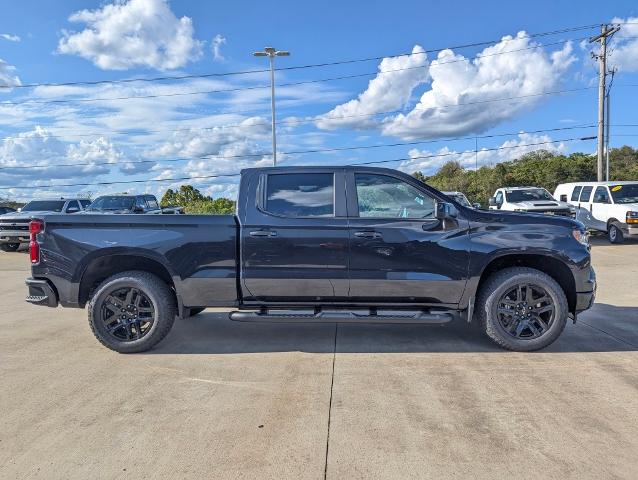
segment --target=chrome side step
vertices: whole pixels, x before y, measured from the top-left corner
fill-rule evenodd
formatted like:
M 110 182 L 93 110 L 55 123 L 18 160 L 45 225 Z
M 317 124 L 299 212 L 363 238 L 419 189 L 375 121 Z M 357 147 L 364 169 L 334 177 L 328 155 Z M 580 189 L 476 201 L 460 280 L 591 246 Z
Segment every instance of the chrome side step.
M 259 312 L 243 311 L 233 311 L 229 313 L 230 320 L 242 322 L 266 322 L 289 323 L 370 323 L 393 324 L 442 324 L 450 322 L 454 317 L 452 313 L 446 312 L 428 313 L 423 311 L 386 314 L 378 314 L 361 313 L 350 311 L 335 311 L 327 312 L 321 311 L 314 313 L 286 313 L 279 310 L 271 313 L 265 310 Z

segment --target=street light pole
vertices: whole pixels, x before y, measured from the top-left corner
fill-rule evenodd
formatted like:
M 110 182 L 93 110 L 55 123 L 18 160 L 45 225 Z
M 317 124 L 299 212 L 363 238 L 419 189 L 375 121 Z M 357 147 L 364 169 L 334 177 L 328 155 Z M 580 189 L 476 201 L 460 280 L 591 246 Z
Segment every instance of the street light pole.
M 280 56 L 289 56 L 291 52 L 285 51 L 279 51 L 272 47 L 267 47 L 262 51 L 254 52 L 253 55 L 257 57 L 263 57 L 267 56 L 269 59 L 270 72 L 271 88 L 271 106 L 272 128 L 272 142 L 273 162 L 273 166 L 276 166 L 277 162 L 276 137 L 276 118 L 275 95 L 274 63 L 274 58 Z

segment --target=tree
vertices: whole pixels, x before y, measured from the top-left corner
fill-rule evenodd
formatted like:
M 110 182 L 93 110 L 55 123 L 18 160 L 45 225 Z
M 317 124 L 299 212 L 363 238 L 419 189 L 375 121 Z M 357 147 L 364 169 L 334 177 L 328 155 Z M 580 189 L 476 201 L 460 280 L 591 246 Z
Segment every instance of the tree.
M 171 206 L 182 206 L 187 214 L 232 214 L 235 210 L 235 202 L 229 199 L 222 197 L 214 199 L 212 197 L 204 195 L 196 188 L 190 185 L 183 185 L 176 191 L 169 188 L 163 196 L 160 203 L 162 207 Z

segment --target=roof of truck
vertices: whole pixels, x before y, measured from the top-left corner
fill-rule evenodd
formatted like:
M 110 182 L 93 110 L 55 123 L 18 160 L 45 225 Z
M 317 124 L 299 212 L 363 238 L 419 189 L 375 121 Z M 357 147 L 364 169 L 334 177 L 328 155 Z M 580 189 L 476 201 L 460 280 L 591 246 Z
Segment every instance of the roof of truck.
M 588 181 L 586 182 L 571 182 L 567 183 L 559 184 L 556 188 L 563 186 L 610 186 L 619 185 L 638 184 L 638 181 L 603 181 L 599 182 L 595 181 Z

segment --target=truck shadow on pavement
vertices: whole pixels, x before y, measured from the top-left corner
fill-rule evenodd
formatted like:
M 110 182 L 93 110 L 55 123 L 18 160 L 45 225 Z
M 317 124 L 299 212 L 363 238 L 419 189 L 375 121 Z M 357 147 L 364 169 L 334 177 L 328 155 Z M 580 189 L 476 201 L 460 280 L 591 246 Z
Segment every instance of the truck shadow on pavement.
M 443 326 L 409 325 L 391 325 L 313 324 L 260 324 L 229 321 L 227 313 L 205 312 L 197 316 L 177 321 L 168 337 L 154 349 L 146 354 L 220 354 L 285 352 L 332 353 L 335 349 L 339 353 L 432 353 L 507 352 L 491 342 L 482 332 L 476 322 L 469 325 L 460 321 Z M 605 304 L 595 304 L 592 309 L 579 316 L 575 325 L 570 321 L 559 339 L 541 353 L 638 351 L 638 307 L 622 307 Z

